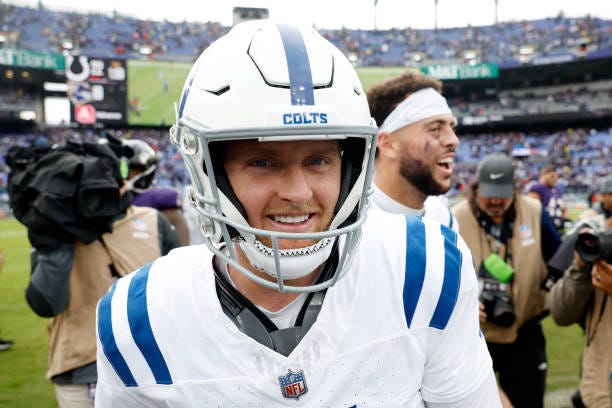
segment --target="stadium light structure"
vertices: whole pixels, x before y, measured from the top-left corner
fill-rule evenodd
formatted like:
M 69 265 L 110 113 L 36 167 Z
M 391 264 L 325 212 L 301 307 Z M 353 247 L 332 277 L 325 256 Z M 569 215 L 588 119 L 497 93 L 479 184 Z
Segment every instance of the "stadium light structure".
M 377 14 L 378 0 L 374 0 L 374 31 L 377 31 Z
M 498 4 L 499 0 L 494 0 L 495 6 L 495 24 L 497 27 L 498 23 Z
M 437 31 L 438 27 L 438 0 L 434 0 L 434 30 Z

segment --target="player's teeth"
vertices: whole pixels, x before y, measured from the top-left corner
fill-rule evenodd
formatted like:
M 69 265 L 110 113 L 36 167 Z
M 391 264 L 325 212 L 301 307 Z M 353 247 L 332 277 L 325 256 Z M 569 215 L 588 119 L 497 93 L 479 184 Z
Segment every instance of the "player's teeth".
M 450 157 L 448 158 L 443 159 L 438 162 L 440 164 L 452 164 L 454 160 L 452 160 L 454 159 Z
M 303 215 L 301 216 L 274 216 L 274 220 L 278 222 L 285 223 L 300 223 L 305 221 L 308 219 L 308 215 Z

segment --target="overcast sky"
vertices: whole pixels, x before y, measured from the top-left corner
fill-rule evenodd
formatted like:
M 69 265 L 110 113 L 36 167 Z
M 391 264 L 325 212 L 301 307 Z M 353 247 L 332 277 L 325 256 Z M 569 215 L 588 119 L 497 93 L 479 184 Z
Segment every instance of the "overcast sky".
M 181 21 L 186 19 L 192 21 L 218 21 L 225 25 L 232 25 L 232 9 L 235 5 L 256 7 L 264 6 L 269 8 L 271 18 L 278 21 L 314 25 L 319 28 L 337 28 L 341 27 L 371 29 L 375 28 L 383 29 L 392 27 L 433 28 L 435 23 L 435 0 L 379 0 L 376 13 L 373 0 L 245 0 L 241 1 L 219 0 L 40 0 L 51 8 L 61 7 L 73 10 L 83 10 L 109 11 L 115 8 L 131 16 L 143 19 Z M 568 17 L 582 17 L 588 14 L 605 19 L 612 19 L 612 7 L 609 0 L 498 0 L 498 21 L 512 21 L 553 17 L 561 11 Z M 493 24 L 495 20 L 495 0 L 438 0 L 437 22 L 439 28 L 448 27 L 487 25 Z M 35 6 L 39 0 L 3 0 L 7 3 Z

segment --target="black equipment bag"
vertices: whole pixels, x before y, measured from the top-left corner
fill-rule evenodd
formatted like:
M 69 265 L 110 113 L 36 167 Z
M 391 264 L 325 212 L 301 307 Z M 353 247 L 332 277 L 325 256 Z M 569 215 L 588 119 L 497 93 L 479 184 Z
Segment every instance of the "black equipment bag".
M 6 161 L 11 170 L 8 179 L 9 204 L 15 217 L 27 227 L 30 243 L 38 250 L 42 251 L 56 248 L 64 243 L 71 243 L 77 239 L 86 243 L 91 243 L 103 234 L 112 230 L 112 221 L 123 213 L 131 203 L 120 197 L 120 190 L 122 179 L 119 171 L 120 159 L 109 144 L 89 143 L 80 143 L 72 141 L 58 147 L 33 148 L 18 146 L 14 146 L 7 152 Z

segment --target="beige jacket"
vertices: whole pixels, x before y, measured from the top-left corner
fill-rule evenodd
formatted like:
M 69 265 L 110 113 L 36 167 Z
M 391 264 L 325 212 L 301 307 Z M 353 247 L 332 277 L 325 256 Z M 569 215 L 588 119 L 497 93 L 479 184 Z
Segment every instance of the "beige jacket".
M 513 236 L 510 241 L 511 257 L 507 262 L 514 268 L 514 279 L 510 287 L 516 320 L 512 326 L 505 328 L 489 322 L 483 323 L 482 328 L 486 341 L 496 343 L 513 343 L 516 339 L 518 330 L 522 324 L 544 311 L 546 307 L 546 292 L 540 288 L 548 273 L 546 265 L 542 255 L 541 242 L 541 203 L 537 200 L 530 197 L 517 195 L 515 204 L 517 212 L 513 228 Z M 468 201 L 464 201 L 457 204 L 451 209 L 460 226 L 461 234 L 471 251 L 474 264 L 476 270 L 492 251 L 484 230 L 469 207 Z M 507 251 L 508 247 L 502 246 L 497 254 L 503 259 Z
M 557 324 L 564 326 L 585 321 L 585 343 L 582 359 L 582 371 L 580 385 L 580 391 L 583 402 L 587 408 L 612 408 L 612 399 L 610 388 L 609 376 L 612 369 L 612 297 L 601 290 L 594 290 L 590 275 L 586 270 L 573 263 L 565 272 L 563 277 L 552 287 L 549 301 L 552 316 Z
M 50 321 L 48 328 L 49 335 L 48 368 L 46 375 L 48 378 L 96 361 L 95 313 L 98 300 L 105 294 L 116 279 L 110 272 L 109 266 L 112 262 L 121 277 L 160 256 L 158 232 L 157 211 L 151 208 L 131 206 L 128 210 L 127 215 L 113 224 L 113 231 L 102 236 L 104 247 L 98 240 L 88 244 L 76 242 L 74 248 L 74 259 L 69 282 L 70 300 L 66 309 Z

